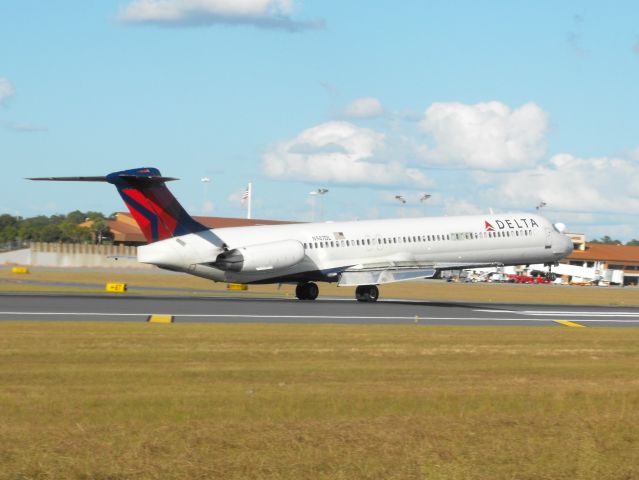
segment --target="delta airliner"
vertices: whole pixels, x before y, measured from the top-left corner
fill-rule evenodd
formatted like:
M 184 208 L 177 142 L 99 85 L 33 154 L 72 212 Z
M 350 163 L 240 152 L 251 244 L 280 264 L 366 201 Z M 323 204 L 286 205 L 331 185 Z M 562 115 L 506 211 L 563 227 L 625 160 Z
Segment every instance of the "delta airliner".
M 138 168 L 96 177 L 51 177 L 30 179 L 35 180 L 108 182 L 114 184 L 149 243 L 138 248 L 138 261 L 216 281 L 248 284 L 269 283 L 296 283 L 296 297 L 301 300 L 315 300 L 320 292 L 316 282 L 336 282 L 338 286 L 355 286 L 357 301 L 374 302 L 379 298 L 378 284 L 436 277 L 442 270 L 529 264 L 553 264 L 571 253 L 573 246 L 562 224 L 553 224 L 541 216 L 528 213 L 396 219 L 252 226 L 210 229 L 196 221 L 188 214 L 166 187 L 165 182 L 177 179 L 162 176 L 156 168 Z

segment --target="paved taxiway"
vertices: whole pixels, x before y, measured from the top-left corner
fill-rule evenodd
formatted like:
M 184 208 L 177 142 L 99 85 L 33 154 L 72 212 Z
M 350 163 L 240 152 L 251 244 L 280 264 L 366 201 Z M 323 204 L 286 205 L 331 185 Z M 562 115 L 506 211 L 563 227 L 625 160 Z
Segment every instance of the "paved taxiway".
M 14 294 L 0 294 L 0 320 L 77 321 L 144 321 L 152 314 L 173 315 L 175 322 L 244 323 L 292 323 L 407 324 L 416 323 L 428 325 L 569 325 L 619 327 L 639 327 L 639 307 L 619 307 L 565 306 L 465 303 L 448 302 L 443 303 L 385 299 L 373 304 L 360 303 L 347 298 L 325 298 L 310 302 L 292 299 L 201 297 L 196 298 L 174 297 L 153 297 L 106 295 Z

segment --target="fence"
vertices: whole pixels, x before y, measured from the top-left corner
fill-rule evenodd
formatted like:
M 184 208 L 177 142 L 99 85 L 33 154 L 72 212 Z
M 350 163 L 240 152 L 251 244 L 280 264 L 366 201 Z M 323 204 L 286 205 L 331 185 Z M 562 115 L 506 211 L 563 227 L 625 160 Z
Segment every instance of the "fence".
M 51 267 L 83 267 L 106 268 L 151 268 L 151 266 L 143 264 L 137 262 L 137 248 L 133 246 L 111 245 L 74 244 L 33 242 L 26 248 L 0 252 L 0 264 L 11 265 L 21 265 Z

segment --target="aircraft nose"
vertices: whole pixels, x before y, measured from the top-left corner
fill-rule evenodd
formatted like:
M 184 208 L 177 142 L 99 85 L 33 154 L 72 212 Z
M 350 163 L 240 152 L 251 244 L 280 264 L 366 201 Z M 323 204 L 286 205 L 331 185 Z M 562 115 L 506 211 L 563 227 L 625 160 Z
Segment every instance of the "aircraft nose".
M 567 256 L 571 254 L 574 248 L 572 240 L 567 236 L 563 235 L 564 248 L 563 249 L 564 256 Z

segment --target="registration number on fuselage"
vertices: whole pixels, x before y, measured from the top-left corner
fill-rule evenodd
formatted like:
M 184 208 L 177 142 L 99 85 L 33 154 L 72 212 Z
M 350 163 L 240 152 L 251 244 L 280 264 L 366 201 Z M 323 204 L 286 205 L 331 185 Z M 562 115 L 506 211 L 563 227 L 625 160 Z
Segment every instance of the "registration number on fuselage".
M 312 240 L 315 241 L 319 242 L 320 241 L 331 241 L 332 239 L 327 235 L 314 235 L 313 237 L 312 235 Z

